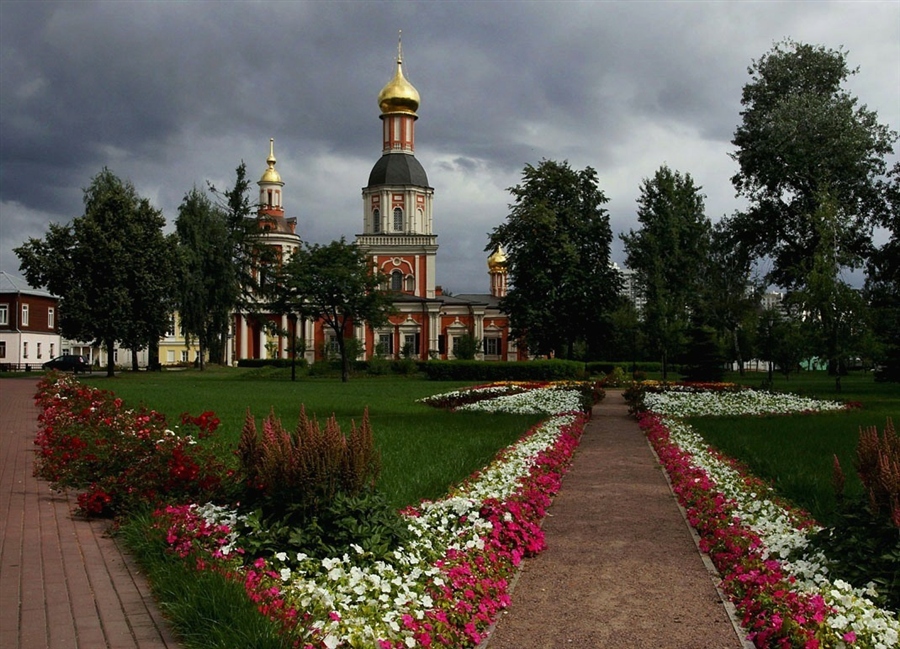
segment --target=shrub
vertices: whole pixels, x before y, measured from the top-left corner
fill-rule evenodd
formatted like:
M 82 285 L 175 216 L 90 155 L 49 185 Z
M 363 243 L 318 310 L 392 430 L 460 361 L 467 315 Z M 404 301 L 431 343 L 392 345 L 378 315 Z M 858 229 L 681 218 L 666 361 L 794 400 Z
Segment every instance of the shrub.
M 287 368 L 291 367 L 291 359 L 278 358 L 276 359 L 240 359 L 238 362 L 238 367 L 255 368 L 266 367 Z M 296 358 L 295 363 L 297 368 L 304 368 L 308 367 L 308 363 L 305 358 Z
M 860 429 L 855 463 L 860 479 L 864 486 L 872 513 L 876 516 L 881 510 L 886 510 L 895 526 L 900 528 L 900 442 L 893 425 L 892 420 L 888 418 L 883 433 L 880 437 L 876 426 Z
M 375 448 L 367 410 L 365 410 L 360 428 L 353 424 L 349 437 L 344 436 L 333 416 L 321 427 L 316 419 L 307 418 L 305 408 L 301 408 L 300 418 L 296 430 L 291 434 L 271 412 L 264 422 L 262 434 L 258 432 L 254 418 L 248 409 L 237 451 L 241 473 L 250 500 L 260 505 L 266 514 L 288 508 L 296 508 L 298 513 L 315 512 L 334 499 L 338 492 L 353 496 L 374 487 L 380 468 L 380 456 Z
M 430 380 L 480 381 L 500 381 L 505 380 L 526 381 L 578 380 L 584 377 L 584 364 L 579 362 L 558 360 L 542 360 L 522 362 L 467 361 L 453 360 L 455 361 L 429 361 L 423 364 L 423 369 Z
M 862 500 L 843 501 L 844 476 L 838 458 L 834 457 L 833 483 L 839 503 L 837 523 L 832 527 L 821 530 L 813 538 L 813 544 L 828 554 L 832 561 L 831 570 L 838 577 L 860 587 L 871 581 L 877 588 L 881 604 L 895 610 L 900 608 L 900 537 L 897 532 L 900 525 L 900 441 L 889 417 L 881 436 L 875 426 L 860 429 L 855 461 L 855 466 L 867 496 Z
M 658 373 L 662 372 L 662 364 L 658 362 L 642 362 L 620 361 L 615 362 L 603 361 L 587 362 L 585 368 L 589 375 L 608 374 L 618 367 L 626 368 L 629 372 L 633 368 L 635 372 L 639 371 L 644 373 L 649 372 Z

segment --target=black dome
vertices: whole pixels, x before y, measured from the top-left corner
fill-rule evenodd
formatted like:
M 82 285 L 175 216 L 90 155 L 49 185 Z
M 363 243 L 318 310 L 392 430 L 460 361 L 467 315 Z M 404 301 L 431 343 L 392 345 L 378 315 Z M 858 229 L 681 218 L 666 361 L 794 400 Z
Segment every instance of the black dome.
M 389 153 L 382 156 L 375 164 L 370 174 L 367 186 L 386 185 L 411 185 L 423 187 L 429 187 L 427 177 L 423 167 L 413 155 L 404 153 Z

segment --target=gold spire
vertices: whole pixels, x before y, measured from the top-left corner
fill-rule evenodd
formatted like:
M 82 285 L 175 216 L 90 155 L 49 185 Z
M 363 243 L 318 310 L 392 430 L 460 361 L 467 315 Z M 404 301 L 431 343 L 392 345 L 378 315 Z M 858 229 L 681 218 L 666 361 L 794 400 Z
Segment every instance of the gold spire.
M 502 247 L 498 245 L 496 251 L 489 256 L 487 263 L 490 272 L 506 272 L 507 262 L 507 257 Z
M 391 81 L 380 91 L 378 98 L 378 103 L 383 114 L 400 112 L 415 115 L 420 102 L 419 92 L 404 77 L 402 69 L 402 30 L 398 36 L 398 44 L 397 67 L 395 75 Z
M 268 167 L 262 176 L 259 182 L 262 183 L 282 183 L 280 175 L 275 169 L 276 159 L 274 153 L 274 138 L 270 138 L 270 150 L 267 162 Z

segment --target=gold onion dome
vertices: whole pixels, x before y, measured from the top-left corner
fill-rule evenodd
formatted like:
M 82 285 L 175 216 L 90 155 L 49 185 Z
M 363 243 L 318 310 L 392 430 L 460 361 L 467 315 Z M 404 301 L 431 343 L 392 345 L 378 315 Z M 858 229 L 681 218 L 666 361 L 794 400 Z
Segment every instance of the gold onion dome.
M 394 78 L 385 85 L 379 94 L 378 99 L 379 106 L 383 114 L 400 112 L 415 115 L 420 102 L 420 97 L 418 92 L 412 84 L 404 77 L 402 69 L 402 46 L 398 44 L 397 69 Z
M 270 138 L 270 152 L 267 161 L 268 168 L 263 174 L 259 182 L 262 183 L 283 183 L 280 174 L 275 169 L 276 159 L 274 155 L 274 138 Z
M 501 246 L 498 246 L 497 250 L 489 256 L 487 263 L 488 267 L 491 272 L 495 272 L 506 271 L 507 265 L 507 257 Z

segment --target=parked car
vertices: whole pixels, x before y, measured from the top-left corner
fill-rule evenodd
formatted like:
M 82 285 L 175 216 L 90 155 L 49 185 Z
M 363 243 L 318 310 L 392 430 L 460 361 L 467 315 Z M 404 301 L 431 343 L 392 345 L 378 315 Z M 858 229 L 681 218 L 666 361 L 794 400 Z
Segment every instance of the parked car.
M 43 369 L 48 370 L 53 369 L 63 371 L 70 371 L 74 373 L 84 372 L 90 369 L 88 364 L 83 356 L 79 355 L 66 354 L 52 359 L 46 362 L 42 365 Z

